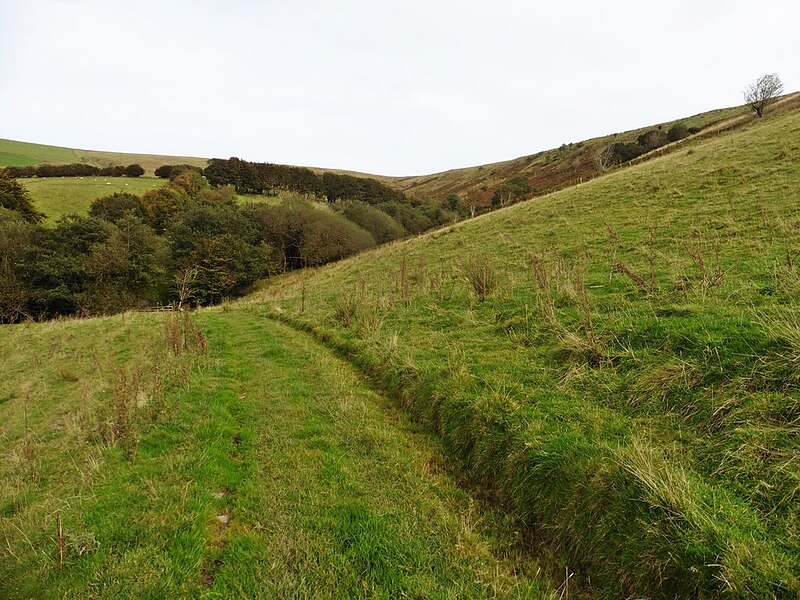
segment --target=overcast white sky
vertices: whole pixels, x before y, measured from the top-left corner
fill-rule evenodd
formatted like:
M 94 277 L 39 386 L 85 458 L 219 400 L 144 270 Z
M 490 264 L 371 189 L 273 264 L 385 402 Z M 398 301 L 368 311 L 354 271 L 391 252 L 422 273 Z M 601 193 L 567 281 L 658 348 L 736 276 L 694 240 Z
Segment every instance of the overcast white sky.
M 799 90 L 800 6 L 797 0 L 745 1 L 730 0 L 605 1 L 267 0 L 0 0 L 0 137 L 79 148 L 216 157 L 238 156 L 250 160 L 340 168 L 392 175 L 418 174 L 508 159 L 576 141 L 742 103 L 742 88 L 760 74 L 778 72 L 788 92 Z

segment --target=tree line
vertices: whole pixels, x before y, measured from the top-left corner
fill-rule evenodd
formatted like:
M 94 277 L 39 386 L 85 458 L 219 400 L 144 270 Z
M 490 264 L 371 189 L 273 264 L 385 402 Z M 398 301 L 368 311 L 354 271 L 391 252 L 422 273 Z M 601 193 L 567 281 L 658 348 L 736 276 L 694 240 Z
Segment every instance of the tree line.
M 142 166 L 138 164 L 122 165 L 114 165 L 102 167 L 81 163 L 71 164 L 47 164 L 27 166 L 9 166 L 2 169 L 8 176 L 16 178 L 47 177 L 72 177 L 91 176 L 130 177 L 141 177 L 145 172 Z
M 406 200 L 405 195 L 375 179 L 328 172 L 319 175 L 308 168 L 266 163 L 250 162 L 234 157 L 227 159 L 212 158 L 203 172 L 212 186 L 233 185 L 238 193 L 249 194 L 275 194 L 278 190 L 290 191 L 320 199 L 324 198 L 331 202 L 343 199 L 357 200 L 372 204 Z
M 292 269 L 321 265 L 410 234 L 404 223 L 378 207 L 358 200 L 341 200 L 335 204 L 296 200 L 274 205 L 238 202 L 234 186 L 212 187 L 197 170 L 183 170 L 162 187 L 137 195 L 120 192 L 94 200 L 87 216 L 69 215 L 46 227 L 23 185 L 6 174 L 0 176 L 0 322 L 6 323 L 68 315 L 100 315 L 177 301 L 190 304 L 211 304 L 244 293 L 259 279 Z M 397 205 L 397 214 L 420 227 L 446 217 L 427 205 Z

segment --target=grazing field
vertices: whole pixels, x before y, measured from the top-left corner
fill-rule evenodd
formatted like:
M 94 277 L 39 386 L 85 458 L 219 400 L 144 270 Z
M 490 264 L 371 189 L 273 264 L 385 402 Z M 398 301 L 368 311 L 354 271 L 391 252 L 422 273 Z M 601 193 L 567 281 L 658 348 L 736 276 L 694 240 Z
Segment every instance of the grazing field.
M 54 221 L 66 214 L 86 214 L 94 199 L 115 193 L 124 192 L 140 195 L 146 191 L 159 187 L 165 183 L 164 179 L 144 177 L 138 178 L 114 177 L 80 177 L 72 178 L 56 177 L 54 178 L 32 178 L 19 180 L 29 191 L 36 208 L 47 216 L 48 221 Z
M 520 544 L 513 543 L 514 522 L 478 502 L 454 484 L 437 443 L 416 428 L 388 402 L 364 386 L 350 367 L 302 334 L 246 311 L 210 310 L 194 317 L 144 314 L 4 327 L 0 332 L 0 350 L 7 361 L 0 389 L 0 535 L 0 595 L 4 598 L 228 597 L 277 598 L 344 597 L 556 598 L 556 590 Z
M 572 188 L 319 269 L 272 279 L 249 302 L 264 314 L 310 332 L 349 359 L 438 434 L 468 480 L 491 493 L 528 524 L 528 530 L 579 583 L 601 597 L 685 597 L 792 598 L 800 596 L 800 397 L 796 391 L 800 345 L 800 208 L 798 204 L 800 112 L 796 109 L 686 146 L 679 151 Z

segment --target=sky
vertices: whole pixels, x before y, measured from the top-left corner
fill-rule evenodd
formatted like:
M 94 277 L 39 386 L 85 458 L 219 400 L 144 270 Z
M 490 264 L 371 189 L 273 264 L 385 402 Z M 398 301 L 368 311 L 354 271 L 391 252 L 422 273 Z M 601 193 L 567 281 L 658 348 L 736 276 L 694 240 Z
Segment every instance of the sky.
M 627 0 L 582 1 L 284 0 L 0 0 L 0 137 L 84 149 L 215 157 L 237 156 L 246 160 L 345 169 L 388 175 L 411 175 L 500 161 L 575 142 L 742 103 L 742 89 L 762 74 L 778 73 L 787 92 L 800 90 L 800 3 L 795 1 L 681 0 L 654 2 Z

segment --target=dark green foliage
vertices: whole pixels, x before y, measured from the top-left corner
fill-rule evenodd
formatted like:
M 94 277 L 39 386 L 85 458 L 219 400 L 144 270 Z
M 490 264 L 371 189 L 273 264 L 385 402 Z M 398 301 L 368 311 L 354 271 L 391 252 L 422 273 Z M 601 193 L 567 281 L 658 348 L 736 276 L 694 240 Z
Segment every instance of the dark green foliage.
M 163 239 L 158 237 L 153 231 L 129 212 L 112 226 L 107 237 L 103 242 L 92 246 L 87 259 L 87 274 L 88 282 L 85 290 L 78 298 L 81 311 L 90 314 L 108 314 L 147 304 L 153 304 L 161 299 L 166 283 L 166 248 Z
M 444 205 L 446 208 L 456 214 L 461 219 L 467 218 L 470 214 L 470 210 L 466 203 L 458 194 L 452 193 L 445 199 Z
M 229 159 L 211 159 L 203 172 L 212 186 L 233 185 L 238 193 L 271 195 L 277 190 L 287 190 L 322 198 L 324 194 L 320 179 L 311 169 L 266 163 L 253 163 L 233 157 Z
M 14 322 L 23 317 L 26 310 L 27 293 L 25 287 L 25 274 L 22 267 L 23 261 L 30 243 L 32 232 L 34 226 L 23 220 L 19 213 L 0 208 L 0 323 Z
M 296 203 L 284 203 L 278 206 L 262 206 L 255 209 L 254 216 L 260 227 L 264 239 L 277 253 L 275 257 L 284 271 L 309 266 L 318 266 L 359 252 L 375 245 L 375 240 L 368 232 L 342 216 L 318 209 L 308 204 Z
M 667 134 L 667 137 L 670 142 L 674 142 L 684 138 L 689 135 L 689 131 L 685 124 L 680 122 L 673 125 L 669 130 Z
M 61 218 L 53 229 L 39 228 L 34 230 L 29 249 L 24 261 L 24 270 L 29 290 L 28 309 L 29 314 L 48 316 L 75 314 L 81 307 L 78 298 L 86 292 L 89 284 L 88 259 L 93 245 L 105 242 L 111 231 L 112 225 L 95 218 L 73 215 Z
M 148 215 L 147 211 L 141 200 L 138 196 L 131 194 L 122 192 L 95 199 L 90 206 L 89 214 L 94 217 L 115 223 L 127 215 L 130 214 L 144 221 Z
M 377 208 L 359 201 L 349 201 L 342 207 L 342 213 L 346 218 L 370 233 L 377 243 L 381 244 L 404 237 L 407 233 L 399 223 L 385 212 Z
M 238 193 L 272 195 L 278 190 L 292 191 L 317 198 L 326 198 L 330 202 L 344 199 L 361 201 L 372 204 L 405 199 L 404 195 L 374 179 L 326 172 L 321 176 L 306 168 L 266 163 L 253 163 L 233 157 L 229 159 L 211 159 L 203 172 L 212 186 L 233 185 Z
M 218 302 L 226 297 L 238 294 L 265 274 L 266 258 L 257 224 L 231 199 L 224 194 L 208 193 L 203 197 L 186 203 L 175 219 L 168 231 L 173 267 L 176 272 L 185 269 L 197 269 L 193 285 L 193 296 L 196 301 L 205 304 Z M 196 174 L 184 173 L 180 177 L 187 176 L 181 184 L 190 184 Z
M 31 223 L 40 223 L 45 216 L 36 210 L 25 187 L 13 178 L 1 172 L 0 173 L 0 207 L 19 213 L 23 219 Z
M 127 177 L 141 177 L 145 172 L 142 166 L 138 164 L 132 164 L 125 167 L 124 174 Z
M 198 169 L 173 171 L 171 181 L 161 188 L 146 192 L 142 197 L 120 192 L 93 201 L 88 217 L 66 216 L 51 229 L 25 222 L 33 209 L 28 201 L 29 212 L 0 208 L 0 251 L 0 322 L 13 322 L 25 317 L 42 318 L 73 314 L 106 314 L 144 305 L 169 302 L 180 287 L 180 300 L 209 305 L 242 293 L 257 280 L 276 271 L 319 265 L 351 255 L 376 244 L 371 233 L 324 205 L 324 209 L 301 203 L 276 207 L 238 206 L 232 185 L 212 189 Z M 405 230 L 391 217 L 373 206 L 353 201 L 342 209 L 385 241 L 404 236 Z M 17 208 L 20 198 L 26 199 L 25 190 L 14 179 L 2 178 Z
M 652 150 L 664 145 L 669 141 L 666 133 L 659 129 L 655 129 L 646 132 L 638 137 L 638 143 L 642 148 L 644 152 Z
M 421 211 L 407 203 L 403 202 L 388 202 L 380 205 L 380 209 L 387 213 L 403 226 L 406 231 L 413 235 L 419 234 L 435 226 L 435 221 Z
M 492 198 L 492 207 L 503 207 L 519 201 L 530 195 L 535 191 L 530 185 L 527 179 L 523 177 L 516 177 L 507 181 L 496 190 Z
M 322 175 L 323 192 L 330 203 L 342 199 L 359 200 L 371 204 L 376 204 L 393 201 L 405 201 L 405 196 L 400 192 L 396 191 L 374 179 L 327 172 Z
M 173 179 L 185 171 L 192 171 L 202 174 L 203 169 L 199 167 L 187 164 L 178 164 L 176 165 L 163 165 L 155 169 L 154 174 L 158 177 L 168 179 Z
M 10 176 L 27 178 L 34 177 L 81 177 L 86 176 L 139 177 L 144 174 L 144 169 L 138 164 L 124 165 L 111 165 L 104 167 L 99 167 L 83 163 L 73 163 L 71 164 L 48 164 L 24 166 L 20 167 L 10 166 L 5 168 L 5 172 Z
M 644 150 L 639 144 L 633 143 L 623 143 L 619 142 L 612 145 L 609 151 L 612 157 L 612 161 L 616 163 L 622 163 L 627 162 L 641 155 Z

